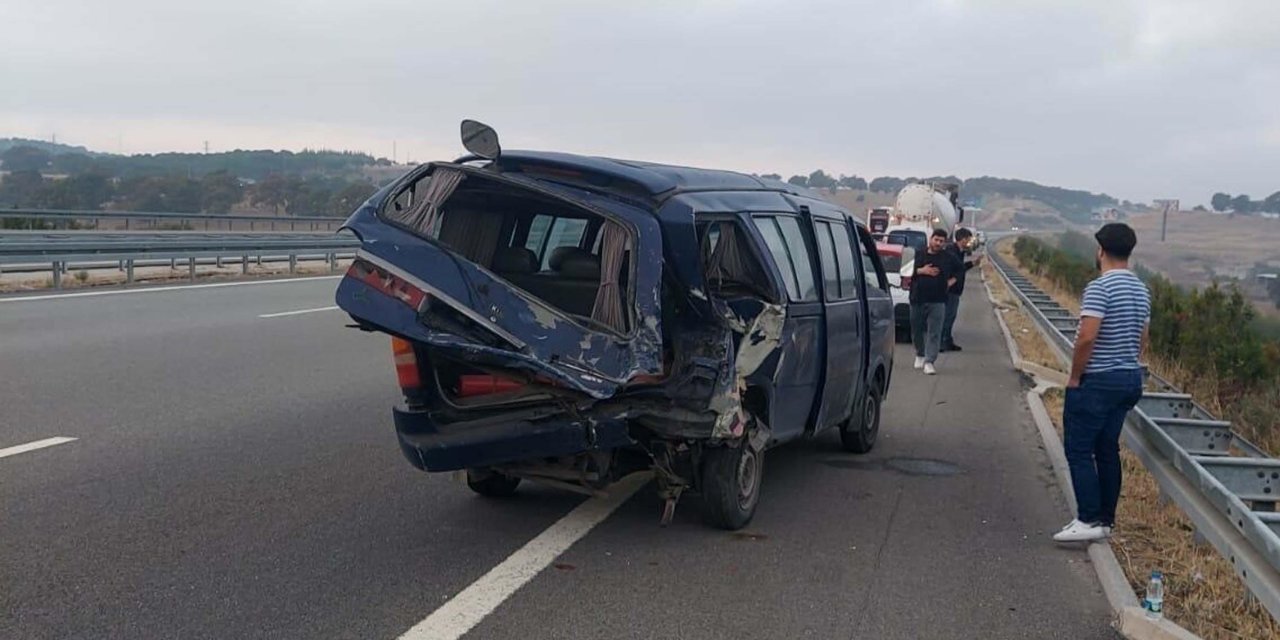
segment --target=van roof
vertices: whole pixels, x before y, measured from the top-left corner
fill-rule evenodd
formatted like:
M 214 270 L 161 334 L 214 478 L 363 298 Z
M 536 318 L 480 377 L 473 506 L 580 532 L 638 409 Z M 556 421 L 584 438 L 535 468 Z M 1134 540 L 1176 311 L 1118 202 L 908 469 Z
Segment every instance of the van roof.
M 555 152 L 527 151 L 504 151 L 496 162 L 503 170 L 535 173 L 540 169 L 579 178 L 593 185 L 607 189 L 618 187 L 617 182 L 623 182 L 654 200 L 664 200 L 680 193 L 710 191 L 769 191 L 822 200 L 827 200 L 812 190 L 778 180 L 762 178 L 738 172 L 697 168 L 638 161 L 579 155 Z

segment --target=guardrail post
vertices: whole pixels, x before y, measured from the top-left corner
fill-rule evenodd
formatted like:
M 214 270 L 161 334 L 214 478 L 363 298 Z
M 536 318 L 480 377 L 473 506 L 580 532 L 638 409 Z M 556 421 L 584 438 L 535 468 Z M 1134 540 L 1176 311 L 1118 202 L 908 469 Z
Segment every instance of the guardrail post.
M 242 274 L 248 274 L 248 255 L 242 255 L 241 265 L 242 269 Z
M 192 257 L 188 259 L 188 263 L 189 277 L 191 281 L 195 281 L 196 277 L 196 257 Z
M 252 232 L 255 228 L 256 221 L 252 221 L 251 219 L 250 224 L 250 229 Z
M 336 252 L 332 252 L 327 255 L 329 265 L 329 269 L 331 273 L 337 270 L 337 261 Z
M 125 260 L 120 260 L 119 263 L 119 271 L 124 271 L 125 269 Z
M 53 277 L 53 287 L 60 290 L 62 282 L 62 269 L 60 263 L 56 261 L 52 263 Z
M 125 223 L 124 227 L 126 231 L 130 229 L 130 218 L 126 217 L 124 223 L 125 221 Z
M 215 267 L 221 269 L 223 266 L 223 257 L 220 255 L 216 257 L 215 262 Z
M 126 265 L 126 283 L 129 284 L 134 282 L 135 275 L 134 272 L 134 261 L 131 259 L 127 259 L 129 260 L 124 261 Z
M 297 266 L 297 257 L 294 253 L 289 256 L 289 270 L 290 274 L 295 274 Z
M 263 266 L 262 265 L 262 256 L 263 255 L 259 254 L 256 257 L 256 265 L 259 267 Z
M 176 258 L 171 258 L 171 267 L 170 265 L 171 270 L 176 270 Z

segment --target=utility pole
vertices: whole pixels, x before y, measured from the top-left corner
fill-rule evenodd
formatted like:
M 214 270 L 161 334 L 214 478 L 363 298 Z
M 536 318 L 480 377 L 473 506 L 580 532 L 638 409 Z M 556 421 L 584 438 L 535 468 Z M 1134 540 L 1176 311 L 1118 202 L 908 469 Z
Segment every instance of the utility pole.
M 204 150 L 204 154 L 208 155 L 209 151 L 209 143 L 206 139 L 203 144 Z
M 1155 200 L 1154 204 L 1161 207 L 1162 211 L 1161 242 L 1166 242 L 1167 234 L 1167 225 L 1168 215 L 1171 210 L 1176 214 L 1180 209 L 1180 201 L 1176 199 L 1165 199 L 1163 200 Z

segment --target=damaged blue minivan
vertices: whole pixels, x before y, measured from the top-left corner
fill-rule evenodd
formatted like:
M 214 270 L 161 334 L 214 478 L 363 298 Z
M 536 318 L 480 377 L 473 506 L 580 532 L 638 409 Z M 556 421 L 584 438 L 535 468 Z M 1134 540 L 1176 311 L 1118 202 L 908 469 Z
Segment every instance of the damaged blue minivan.
M 392 409 L 401 450 L 416 468 L 433 472 L 465 470 L 468 486 L 484 496 L 508 496 L 525 480 L 595 495 L 626 474 L 651 469 L 665 503 L 664 524 L 684 491 L 700 494 L 708 523 L 731 530 L 746 526 L 756 510 L 766 450 L 776 445 L 836 429 L 846 450 L 866 453 L 876 444 L 881 408 L 893 374 L 894 316 L 888 283 L 871 236 L 847 211 L 802 188 L 738 173 L 544 152 L 502 152 L 495 131 L 472 120 L 462 126 L 466 158 L 423 165 L 372 196 L 343 226 L 362 241 L 358 254 L 336 291 L 337 303 L 361 329 L 389 334 L 404 405 Z

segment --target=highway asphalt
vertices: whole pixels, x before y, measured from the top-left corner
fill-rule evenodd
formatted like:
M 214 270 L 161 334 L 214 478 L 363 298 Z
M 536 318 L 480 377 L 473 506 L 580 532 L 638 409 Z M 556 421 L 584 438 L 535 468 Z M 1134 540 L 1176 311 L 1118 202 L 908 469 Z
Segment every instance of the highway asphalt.
M 345 327 L 348 317 L 329 308 L 337 279 L 321 279 L 0 302 L 0 450 L 58 436 L 77 440 L 0 459 L 0 638 L 397 638 L 583 503 L 574 495 L 527 485 L 510 501 L 480 499 L 448 476 L 424 475 L 405 463 L 395 443 L 389 410 L 398 397 L 387 338 Z M 1056 547 L 1047 537 L 1069 518 L 1023 401 L 1023 383 L 1010 365 L 989 306 L 976 285 L 966 297 L 957 333 L 966 351 L 943 356 L 937 378 L 911 371 L 909 347 L 901 346 L 878 446 L 866 457 L 843 453 L 830 435 L 768 452 L 761 507 L 750 528 L 735 534 L 708 529 L 700 522 L 696 496 L 683 500 L 671 528 L 658 528 L 660 503 L 643 489 L 485 616 L 466 638 L 1111 638 L 1110 613 L 1084 549 Z

